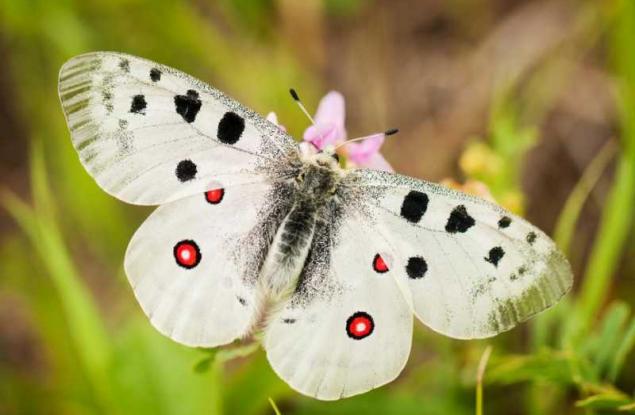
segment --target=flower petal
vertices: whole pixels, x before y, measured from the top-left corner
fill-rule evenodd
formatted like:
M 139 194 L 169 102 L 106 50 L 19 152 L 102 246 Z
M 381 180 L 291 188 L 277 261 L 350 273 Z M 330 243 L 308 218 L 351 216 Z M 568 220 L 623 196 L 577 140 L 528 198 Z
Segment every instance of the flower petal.
M 301 154 L 305 156 L 311 155 L 317 153 L 316 149 L 311 143 L 307 142 L 302 142 L 298 144 L 300 151 Z
M 275 112 L 271 112 L 267 114 L 266 119 L 267 120 L 272 123 L 279 127 L 282 131 L 286 132 L 286 128 L 282 125 L 278 123 L 278 121 L 277 116 Z
M 316 124 L 329 124 L 333 125 L 342 132 L 345 132 L 345 101 L 343 95 L 336 91 L 329 91 L 321 100 L 314 118 Z M 340 137 L 340 139 L 344 139 L 346 137 Z
M 317 124 L 308 127 L 305 131 L 303 137 L 305 141 L 309 141 L 318 148 L 322 149 L 329 145 L 334 144 L 338 141 L 341 141 L 338 138 L 339 133 L 335 125 L 331 124 Z
M 314 119 L 315 125 L 308 127 L 305 131 L 303 140 L 312 142 L 317 148 L 322 149 L 329 145 L 334 145 L 346 139 L 346 131 L 344 126 L 345 118 L 345 104 L 344 97 L 338 91 L 331 91 L 321 99 Z
M 379 152 L 379 150 L 385 139 L 384 133 L 369 136 L 368 138 L 359 143 L 355 142 L 346 145 L 348 157 L 353 162 L 358 165 L 364 165 L 371 160 L 372 157 Z
M 371 158 L 364 166 L 364 167 L 375 170 L 380 170 L 390 172 L 394 172 L 394 169 L 392 167 L 385 159 L 380 153 L 375 153 Z
M 266 120 L 276 125 L 278 125 L 278 121 L 276 113 L 272 111 L 273 112 L 269 112 L 266 117 Z

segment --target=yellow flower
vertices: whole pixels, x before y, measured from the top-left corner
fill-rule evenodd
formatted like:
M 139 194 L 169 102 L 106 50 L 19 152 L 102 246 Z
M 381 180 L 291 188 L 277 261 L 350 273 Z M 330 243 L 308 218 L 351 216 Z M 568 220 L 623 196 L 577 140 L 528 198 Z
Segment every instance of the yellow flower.
M 469 194 L 480 197 L 484 199 L 492 202 L 496 202 L 491 193 L 489 189 L 485 183 L 476 180 L 470 179 L 466 180 L 465 183 L 461 184 L 455 180 L 450 178 L 446 178 L 441 181 L 441 184 L 453 189 Z
M 491 150 L 491 148 L 482 142 L 475 142 L 470 144 L 463 153 L 459 161 L 459 165 L 464 173 L 469 176 L 494 176 L 501 173 L 503 166 L 503 162 L 499 156 Z
M 480 181 L 472 179 L 468 179 L 462 184 L 455 180 L 450 178 L 441 179 L 441 184 L 452 189 L 460 191 L 467 194 L 473 195 L 497 204 L 513 213 L 521 215 L 523 213 L 524 197 L 519 191 L 508 191 L 496 198 L 492 194 L 488 186 L 484 183 Z

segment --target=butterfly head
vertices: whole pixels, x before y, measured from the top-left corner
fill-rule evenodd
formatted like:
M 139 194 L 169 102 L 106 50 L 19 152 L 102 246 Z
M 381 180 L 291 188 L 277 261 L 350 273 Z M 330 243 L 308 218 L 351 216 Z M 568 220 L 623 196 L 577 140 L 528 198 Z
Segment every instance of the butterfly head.
M 336 147 L 334 145 L 330 144 L 318 151 L 318 155 L 322 155 L 324 159 L 325 160 L 328 160 L 329 164 L 332 165 L 339 167 L 339 159 L 340 161 L 339 155 L 336 151 Z M 323 163 L 325 164 L 327 162 L 326 161 Z
M 332 157 L 334 153 L 330 153 L 325 150 L 311 155 L 305 156 L 302 166 L 296 178 L 296 183 L 301 192 L 313 198 L 330 197 L 334 192 L 340 179 L 344 172 L 336 158 Z

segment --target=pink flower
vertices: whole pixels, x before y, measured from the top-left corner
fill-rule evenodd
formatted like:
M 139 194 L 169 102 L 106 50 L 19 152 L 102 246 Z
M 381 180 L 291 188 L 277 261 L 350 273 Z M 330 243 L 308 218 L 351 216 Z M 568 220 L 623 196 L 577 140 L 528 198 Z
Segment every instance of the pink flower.
M 300 145 L 304 153 L 313 153 L 317 150 L 322 150 L 328 147 L 336 147 L 346 141 L 347 137 L 345 126 L 345 104 L 344 97 L 338 91 L 331 91 L 321 99 L 314 120 L 315 124 L 308 127 L 303 134 L 304 143 Z M 352 142 L 339 147 L 338 152 L 345 154 L 347 161 L 347 167 L 362 167 L 393 172 L 392 168 L 379 152 L 379 150 L 385 139 L 385 135 L 382 133 L 371 135 L 361 142 Z M 277 125 L 277 119 L 274 113 L 270 113 L 266 118 Z
M 277 126 L 283 131 L 286 132 L 286 128 L 283 125 L 279 124 L 276 113 L 274 112 L 269 112 L 266 117 L 266 121 L 267 120 Z

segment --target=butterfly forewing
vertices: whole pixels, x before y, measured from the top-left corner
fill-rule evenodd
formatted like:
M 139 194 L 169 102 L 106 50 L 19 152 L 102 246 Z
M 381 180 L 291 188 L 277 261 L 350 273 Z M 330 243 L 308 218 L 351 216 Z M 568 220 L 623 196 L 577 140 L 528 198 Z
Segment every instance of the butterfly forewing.
M 416 315 L 422 322 L 438 332 L 457 338 L 477 338 L 488 337 L 509 329 L 554 304 L 570 289 L 572 282 L 571 269 L 565 257 L 545 234 L 522 219 L 489 202 L 437 185 L 403 176 L 377 171 L 360 170 L 352 174 L 346 184 L 358 189 L 358 209 L 363 212 L 384 240 L 389 242 L 396 252 L 399 271 L 396 275 L 408 286 Z
M 84 166 L 106 191 L 125 201 L 138 204 L 160 204 L 210 189 L 210 181 L 221 180 L 228 186 L 234 183 L 262 181 L 264 176 L 275 179 L 288 173 L 284 168 L 298 157 L 297 148 L 292 139 L 275 126 L 210 86 L 177 70 L 139 58 L 119 53 L 99 52 L 79 56 L 67 62 L 60 71 L 59 93 L 74 145 Z

